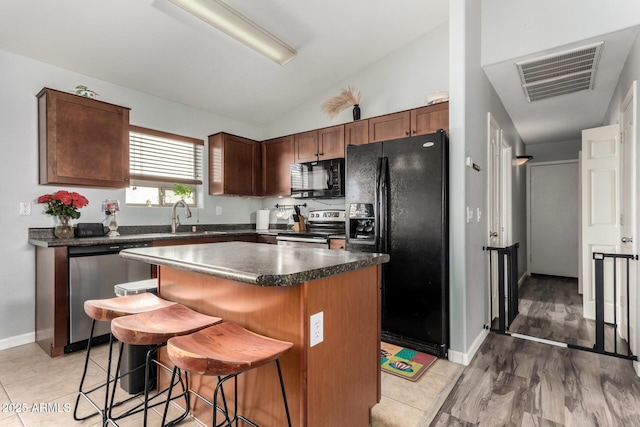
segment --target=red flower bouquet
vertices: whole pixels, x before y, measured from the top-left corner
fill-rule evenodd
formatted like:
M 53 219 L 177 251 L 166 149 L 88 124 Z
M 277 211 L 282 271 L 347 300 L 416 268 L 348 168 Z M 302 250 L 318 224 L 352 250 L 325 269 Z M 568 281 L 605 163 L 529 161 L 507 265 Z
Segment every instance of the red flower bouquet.
M 37 203 L 42 204 L 46 204 L 46 209 L 44 213 L 55 216 L 67 216 L 71 218 L 76 219 L 80 217 L 80 213 L 77 209 L 85 207 L 89 202 L 85 197 L 75 192 L 69 192 L 65 190 L 60 190 L 52 194 L 44 194 L 37 199 Z

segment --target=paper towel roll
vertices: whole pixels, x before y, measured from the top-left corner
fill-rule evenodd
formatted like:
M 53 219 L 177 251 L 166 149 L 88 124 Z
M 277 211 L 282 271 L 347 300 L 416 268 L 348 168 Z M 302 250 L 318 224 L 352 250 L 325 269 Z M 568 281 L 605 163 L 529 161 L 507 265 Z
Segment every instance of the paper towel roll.
M 270 210 L 268 209 L 262 209 L 257 211 L 256 220 L 256 229 L 259 230 L 267 230 L 269 227 Z

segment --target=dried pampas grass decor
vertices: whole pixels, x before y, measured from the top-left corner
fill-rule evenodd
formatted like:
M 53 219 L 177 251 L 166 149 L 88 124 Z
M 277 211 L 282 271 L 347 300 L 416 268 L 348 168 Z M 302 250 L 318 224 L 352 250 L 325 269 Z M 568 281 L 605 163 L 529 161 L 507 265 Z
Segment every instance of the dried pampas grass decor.
M 360 101 L 360 92 L 356 89 L 348 85 L 347 88 L 343 89 L 339 95 L 332 98 L 326 101 L 323 105 L 323 110 L 332 118 L 339 113 L 345 109 L 350 106 L 357 106 Z

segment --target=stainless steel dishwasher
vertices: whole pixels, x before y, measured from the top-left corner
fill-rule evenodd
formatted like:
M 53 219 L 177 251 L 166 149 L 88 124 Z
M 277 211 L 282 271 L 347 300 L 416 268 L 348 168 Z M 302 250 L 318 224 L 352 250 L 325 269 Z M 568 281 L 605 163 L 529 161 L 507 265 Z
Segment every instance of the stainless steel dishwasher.
M 116 284 L 147 279 L 151 278 L 152 271 L 150 264 L 123 258 L 118 255 L 122 249 L 145 247 L 151 246 L 151 242 L 136 242 L 86 246 L 69 246 L 69 343 L 65 348 L 66 353 L 86 348 L 87 341 L 90 334 L 91 320 L 84 311 L 84 301 L 90 299 L 99 299 L 115 297 L 114 288 Z M 110 322 L 96 322 L 96 328 L 94 335 L 98 337 L 98 341 L 106 339 L 110 331 Z

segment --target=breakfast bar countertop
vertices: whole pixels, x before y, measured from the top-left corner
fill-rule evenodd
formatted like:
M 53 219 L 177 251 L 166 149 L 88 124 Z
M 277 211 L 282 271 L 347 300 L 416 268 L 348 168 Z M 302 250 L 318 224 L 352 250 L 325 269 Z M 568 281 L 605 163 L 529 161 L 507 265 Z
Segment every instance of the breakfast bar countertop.
M 284 246 L 257 244 L 245 242 L 226 242 L 222 243 L 198 244 L 175 246 L 127 249 L 120 252 L 120 256 L 162 266 L 167 266 L 179 269 L 262 286 L 289 286 L 344 273 L 388 262 L 390 257 L 386 254 L 374 253 L 362 253 L 312 248 L 301 248 Z

